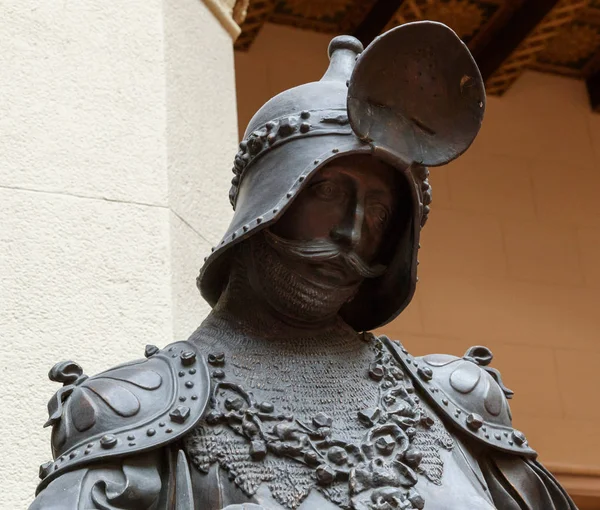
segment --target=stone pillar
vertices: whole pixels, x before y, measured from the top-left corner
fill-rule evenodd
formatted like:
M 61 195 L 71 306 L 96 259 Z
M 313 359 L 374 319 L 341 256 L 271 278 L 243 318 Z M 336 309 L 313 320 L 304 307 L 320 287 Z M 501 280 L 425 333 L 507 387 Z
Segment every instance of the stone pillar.
M 141 357 L 146 343 L 161 345 L 187 337 L 209 310 L 195 288 L 195 278 L 204 258 L 231 218 L 227 195 L 237 133 L 232 38 L 240 31 L 231 18 L 231 2 L 192 0 L 83 0 L 76 2 L 48 2 L 41 0 L 6 0 L 0 8 L 3 50 L 0 54 L 0 146 L 3 159 L 0 171 L 0 337 L 3 349 L 0 374 L 3 412 L 0 445 L 4 458 L 0 465 L 0 508 L 27 508 L 37 483 L 37 466 L 50 458 L 49 430 L 43 431 L 46 402 L 59 386 L 47 380 L 47 371 L 59 360 L 74 359 L 90 375 L 123 361 Z

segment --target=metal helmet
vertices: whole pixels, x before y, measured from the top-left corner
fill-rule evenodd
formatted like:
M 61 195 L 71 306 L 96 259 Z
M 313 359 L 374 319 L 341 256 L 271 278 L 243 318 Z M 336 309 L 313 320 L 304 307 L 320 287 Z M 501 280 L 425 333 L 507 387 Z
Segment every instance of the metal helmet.
M 342 318 L 357 331 L 369 330 L 390 322 L 408 305 L 414 293 L 420 230 L 427 218 L 431 196 L 427 167 L 443 165 L 456 158 L 469 147 L 479 130 L 485 107 L 485 90 L 480 73 L 468 49 L 450 28 L 437 22 L 416 22 L 402 25 L 379 36 L 365 50 L 356 38 L 348 36 L 334 37 L 329 46 L 330 65 L 321 80 L 287 90 L 269 100 L 251 119 L 234 161 L 230 199 L 235 211 L 232 221 L 225 235 L 206 260 L 197 281 L 201 293 L 211 306 L 215 305 L 228 282 L 232 247 L 273 224 L 281 217 L 315 172 L 335 159 L 354 154 L 370 154 L 394 168 L 405 178 L 410 191 L 411 217 L 406 228 L 392 239 L 392 256 L 385 273 L 377 278 L 365 280 L 354 298 L 339 311 Z

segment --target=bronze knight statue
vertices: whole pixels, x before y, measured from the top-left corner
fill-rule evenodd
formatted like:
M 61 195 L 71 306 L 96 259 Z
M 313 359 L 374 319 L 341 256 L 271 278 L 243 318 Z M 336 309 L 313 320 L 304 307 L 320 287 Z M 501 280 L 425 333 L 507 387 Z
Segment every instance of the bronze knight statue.
M 154 510 L 324 510 L 343 509 L 366 510 L 565 510 L 576 508 L 566 493 L 537 459 L 524 434 L 512 427 L 508 401 L 513 393 L 504 386 L 487 347 L 474 346 L 461 358 L 447 355 L 411 356 L 401 344 L 368 332 L 394 319 L 410 302 L 415 288 L 420 230 L 427 220 L 431 199 L 427 167 L 446 164 L 466 151 L 479 130 L 486 104 L 482 78 L 465 44 L 448 28 L 437 22 L 403 24 L 379 37 L 365 49 L 351 36 L 334 37 L 329 47 L 330 65 L 322 80 L 285 91 L 267 102 L 251 120 L 235 159 L 230 197 L 235 213 L 228 231 L 206 260 L 197 281 L 200 291 L 213 309 L 189 339 L 163 347 L 146 346 L 145 357 L 88 378 L 74 361 L 53 366 L 49 378 L 63 384 L 48 404 L 54 460 L 41 466 L 37 497 L 29 510 L 85 509 Z

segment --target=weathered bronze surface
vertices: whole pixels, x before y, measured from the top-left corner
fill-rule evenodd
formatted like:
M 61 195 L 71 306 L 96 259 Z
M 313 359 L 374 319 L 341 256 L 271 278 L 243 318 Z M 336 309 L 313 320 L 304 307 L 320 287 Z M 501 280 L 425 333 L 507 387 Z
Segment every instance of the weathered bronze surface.
M 514 509 L 567 510 L 576 508 L 561 487 L 538 462 L 523 433 L 513 428 L 508 401 L 513 395 L 490 364 L 493 354 L 483 346 L 472 347 L 462 358 L 437 354 L 414 359 L 400 343 L 367 332 L 393 319 L 408 305 L 414 292 L 420 231 L 427 218 L 431 196 L 427 166 L 444 165 L 466 150 L 478 132 L 486 101 L 480 74 L 464 44 L 444 25 L 426 22 L 404 25 L 375 40 L 365 51 L 354 37 L 335 37 L 330 46 L 331 64 L 321 81 L 290 89 L 267 102 L 251 121 L 235 160 L 230 198 L 236 212 L 228 231 L 206 260 L 198 279 L 199 289 L 214 309 L 189 340 L 164 347 L 146 346 L 145 358 L 88 378 L 75 362 L 58 363 L 49 378 L 64 385 L 48 403 L 54 460 L 41 466 L 37 499 L 29 509 L 310 510 Z

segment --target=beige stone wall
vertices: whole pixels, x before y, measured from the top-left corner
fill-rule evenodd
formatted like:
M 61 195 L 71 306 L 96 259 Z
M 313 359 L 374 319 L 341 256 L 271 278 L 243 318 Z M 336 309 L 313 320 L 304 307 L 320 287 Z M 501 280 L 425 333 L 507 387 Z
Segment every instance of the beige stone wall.
M 0 375 L 2 417 L 0 440 L 0 509 L 23 510 L 33 498 L 40 463 L 50 460 L 50 429 L 41 429 L 47 419 L 46 402 L 60 386 L 47 380 L 48 370 L 59 360 L 74 359 L 91 375 L 122 362 L 143 357 L 145 343 L 160 345 L 187 338 L 209 310 L 194 285 L 203 258 L 218 239 L 231 214 L 227 196 L 230 166 L 237 140 L 232 39 L 229 29 L 214 17 L 213 8 L 198 0 L 87 0 L 55 3 L 42 0 L 10 0 L 0 3 L 2 50 L 0 54 L 0 145 L 3 163 L 0 167 Z
M 515 426 L 525 431 L 544 462 L 559 471 L 569 468 L 593 470 L 600 469 L 600 408 L 597 404 L 600 391 L 600 247 L 600 116 L 591 114 L 583 82 L 527 72 L 503 98 L 489 98 L 483 129 L 469 153 L 447 167 L 432 169 L 433 211 L 423 234 L 419 282 L 415 300 L 400 318 L 381 330 L 391 337 L 402 340 L 415 355 L 441 351 L 461 356 L 470 345 L 485 344 L 495 353 L 494 366 L 502 371 L 506 385 L 516 392 L 512 405 Z M 241 133 L 253 112 L 270 96 L 288 87 L 320 78 L 326 66 L 327 36 L 267 24 L 248 53 L 236 53 L 236 73 Z

